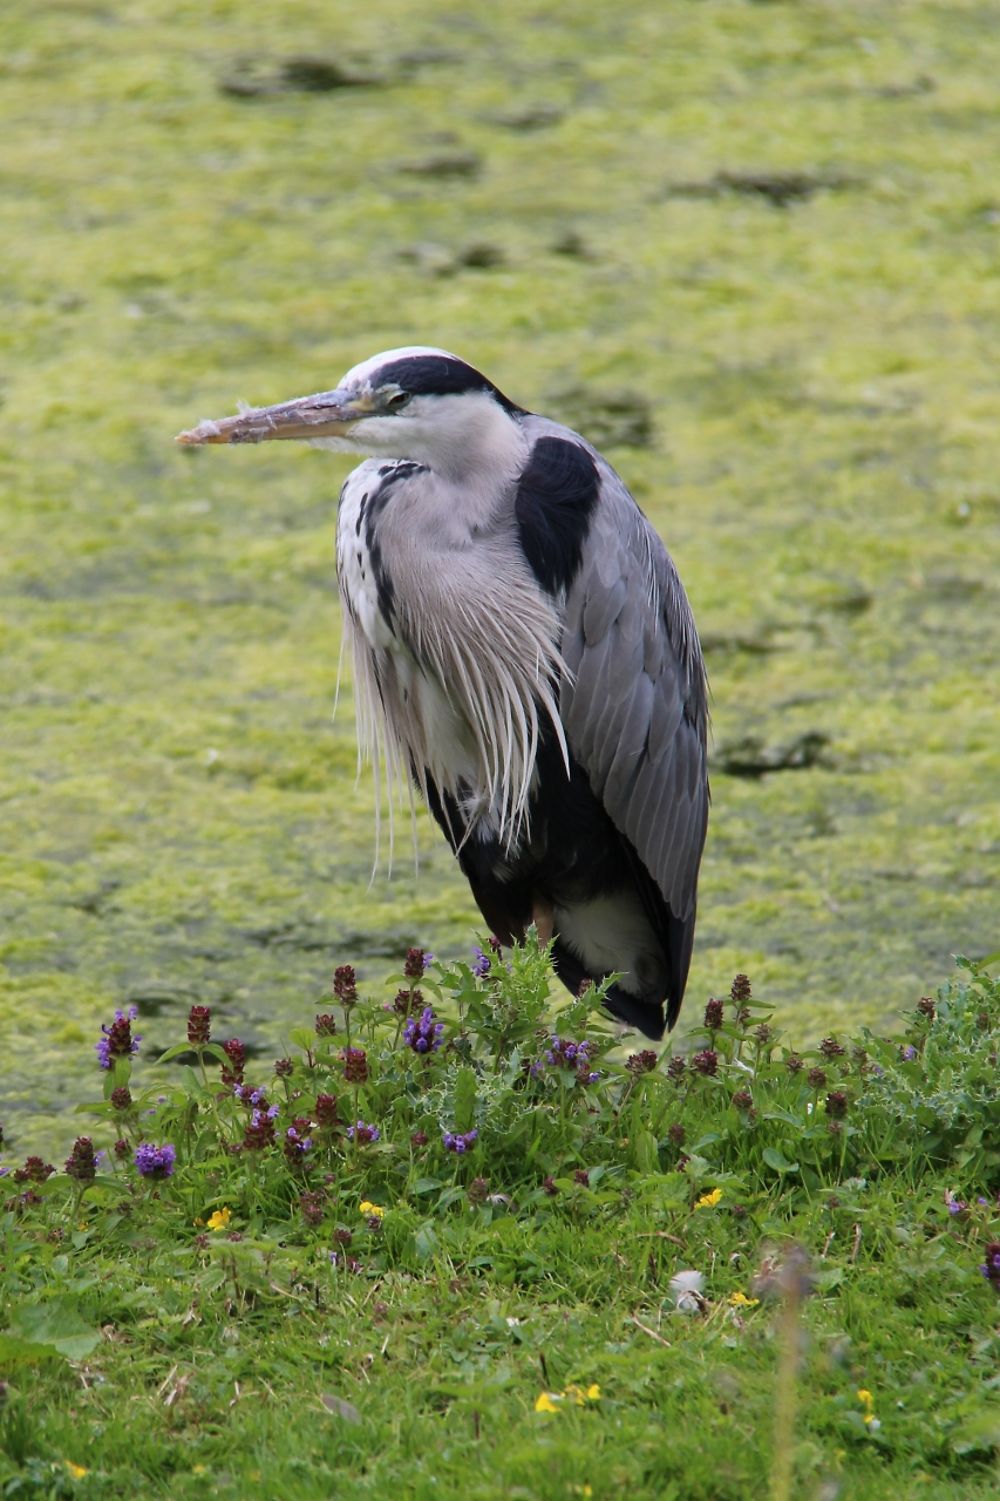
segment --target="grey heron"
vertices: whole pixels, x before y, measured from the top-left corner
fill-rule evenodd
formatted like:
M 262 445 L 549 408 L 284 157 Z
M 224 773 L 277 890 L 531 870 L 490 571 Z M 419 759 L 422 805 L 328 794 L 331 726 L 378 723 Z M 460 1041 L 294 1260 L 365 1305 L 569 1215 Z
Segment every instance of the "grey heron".
M 412 777 L 453 849 L 486 922 L 503 944 L 519 941 L 533 921 L 552 949 L 556 972 L 571 991 L 618 973 L 605 998 L 610 1014 L 657 1040 L 677 1021 L 693 945 L 697 880 L 708 816 L 706 673 L 691 608 L 670 555 L 618 475 L 583 436 L 520 407 L 463 360 L 438 348 L 411 346 L 380 353 L 350 369 L 336 389 L 202 423 L 177 438 L 182 444 L 247 443 L 283 439 L 368 455 L 342 485 L 337 522 L 337 575 L 353 652 L 360 743 L 393 773 Z

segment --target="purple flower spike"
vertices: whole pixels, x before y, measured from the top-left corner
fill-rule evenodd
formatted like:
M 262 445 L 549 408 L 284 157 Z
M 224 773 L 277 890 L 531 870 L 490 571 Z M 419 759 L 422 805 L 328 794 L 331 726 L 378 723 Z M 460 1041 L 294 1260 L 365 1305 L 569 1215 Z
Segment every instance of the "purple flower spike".
M 134 1156 L 135 1165 L 141 1176 L 155 1180 L 161 1180 L 170 1177 L 175 1170 L 176 1153 L 175 1148 L 169 1143 L 157 1147 L 149 1143 L 142 1143 L 136 1148 Z
M 550 1037 L 550 1047 L 545 1054 L 545 1062 L 554 1067 L 561 1067 L 581 1072 L 584 1065 L 589 1065 L 591 1045 L 588 1041 L 578 1042 L 560 1039 L 559 1035 L 553 1034 Z
M 478 978 L 485 978 L 490 971 L 491 967 L 491 962 L 489 957 L 479 948 L 475 950 L 476 956 L 472 968 L 473 974 Z
M 1000 1242 L 989 1242 L 985 1248 L 986 1261 L 980 1266 L 980 1271 L 996 1290 L 1000 1293 Z
M 376 1126 L 359 1119 L 356 1123 L 348 1128 L 346 1134 L 349 1140 L 361 1145 L 376 1143 L 380 1138 L 380 1131 Z
M 105 1070 L 110 1069 L 116 1058 L 134 1056 L 139 1050 L 139 1045 L 142 1040 L 141 1036 L 132 1036 L 130 1023 L 138 1018 L 138 1008 L 133 1004 L 126 1011 L 120 1008 L 116 1009 L 113 1022 L 109 1024 L 102 1024 L 102 1036 L 94 1045 L 100 1067 Z
M 460 1155 L 465 1153 L 474 1143 L 478 1137 L 478 1130 L 474 1128 L 465 1133 L 455 1133 L 447 1131 L 442 1133 L 443 1144 L 447 1150 Z
M 403 1033 L 403 1042 L 420 1056 L 439 1049 L 442 1045 L 444 1025 L 436 1020 L 432 1007 L 426 1006 L 419 1017 L 410 1017 L 406 1023 Z

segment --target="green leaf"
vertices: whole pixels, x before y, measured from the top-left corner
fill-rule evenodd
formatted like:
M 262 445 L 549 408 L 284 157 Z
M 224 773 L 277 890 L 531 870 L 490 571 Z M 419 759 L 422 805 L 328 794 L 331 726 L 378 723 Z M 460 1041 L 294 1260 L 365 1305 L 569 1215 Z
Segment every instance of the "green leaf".
M 763 1161 L 777 1173 L 781 1176 L 790 1173 L 795 1173 L 799 1171 L 799 1164 L 795 1162 L 789 1162 L 779 1150 L 768 1146 L 762 1153 Z
M 643 1129 L 636 1134 L 632 1141 L 632 1159 L 637 1169 L 643 1173 L 654 1173 L 658 1171 L 658 1152 L 656 1139 L 648 1129 Z
M 59 1358 L 61 1353 L 51 1344 L 32 1341 L 4 1332 L 0 1336 L 0 1368 L 6 1369 L 27 1365 L 33 1365 Z
M 477 1084 L 476 1075 L 472 1067 L 464 1066 L 458 1070 L 455 1080 L 454 1104 L 456 1130 L 461 1133 L 472 1129 L 475 1121 L 475 1112 L 477 1093 Z
M 77 1310 L 75 1298 L 64 1297 L 53 1299 L 44 1303 L 26 1303 L 11 1310 L 9 1333 L 22 1340 L 48 1347 L 71 1360 L 83 1360 L 100 1343 L 100 1332 L 87 1325 Z
M 418 1259 L 423 1262 L 431 1259 L 437 1250 L 438 1242 L 432 1221 L 426 1221 L 417 1229 L 414 1240 L 415 1253 Z

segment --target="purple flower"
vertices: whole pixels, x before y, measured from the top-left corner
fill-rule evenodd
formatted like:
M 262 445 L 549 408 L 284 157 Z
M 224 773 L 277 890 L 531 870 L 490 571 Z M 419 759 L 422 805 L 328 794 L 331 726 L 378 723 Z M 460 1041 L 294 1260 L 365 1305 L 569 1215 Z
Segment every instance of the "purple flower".
M 483 978 L 489 973 L 491 966 L 490 958 L 478 947 L 475 951 L 476 957 L 472 967 L 473 974 L 478 978 Z
M 550 1047 L 545 1054 L 545 1060 L 549 1065 L 577 1070 L 589 1060 L 591 1044 L 586 1041 L 580 1042 L 560 1039 L 558 1035 L 552 1034 L 550 1038 Z
M 287 1159 L 293 1163 L 302 1159 L 313 1147 L 312 1136 L 302 1134 L 293 1124 L 287 1128 L 285 1135 L 284 1151 Z
M 82 1183 L 93 1181 L 97 1168 L 97 1159 L 91 1138 L 84 1136 L 76 1138 L 71 1154 L 65 1163 L 65 1170 L 68 1175 Z
M 945 1204 L 950 1215 L 954 1217 L 960 1216 L 966 1214 L 968 1210 L 968 1204 L 964 1201 L 957 1198 L 948 1190 L 945 1195 Z
M 438 1050 L 442 1045 L 444 1025 L 436 1020 L 432 1007 L 426 1006 L 419 1017 L 410 1017 L 406 1023 L 403 1033 L 403 1042 L 415 1052 L 422 1055 Z
M 380 1131 L 375 1125 L 366 1123 L 359 1119 L 356 1123 L 348 1128 L 346 1134 L 349 1140 L 361 1145 L 375 1143 L 380 1139 Z
M 138 1008 L 133 1004 L 127 1011 L 120 1008 L 116 1009 L 112 1024 L 102 1024 L 102 1037 L 94 1044 L 100 1067 L 105 1070 L 110 1069 L 115 1058 L 132 1056 L 137 1053 L 142 1040 L 141 1036 L 132 1036 L 130 1023 L 138 1017 Z
M 346 964 L 335 968 L 333 987 L 336 998 L 346 1007 L 353 1006 L 357 1000 L 356 975 L 353 966 Z
M 404 976 L 409 979 L 419 979 L 433 960 L 433 955 L 425 952 L 421 947 L 410 947 L 407 952 L 404 967 Z
M 986 1261 L 980 1265 L 980 1270 L 984 1277 L 991 1283 L 995 1290 L 1000 1291 L 1000 1242 L 991 1242 L 986 1245 L 985 1249 Z
M 900 1056 L 903 1061 L 912 1061 L 916 1059 L 918 1055 L 916 1047 L 911 1044 L 908 1044 L 900 1048 Z
M 478 1137 L 478 1130 L 474 1128 L 465 1133 L 455 1133 L 447 1131 L 442 1133 L 443 1144 L 446 1149 L 460 1155 L 465 1153 L 474 1143 Z
M 142 1143 L 136 1148 L 134 1157 L 135 1165 L 141 1176 L 156 1180 L 162 1180 L 172 1175 L 175 1168 L 176 1152 L 174 1146 L 168 1143 L 158 1147 L 148 1143 Z

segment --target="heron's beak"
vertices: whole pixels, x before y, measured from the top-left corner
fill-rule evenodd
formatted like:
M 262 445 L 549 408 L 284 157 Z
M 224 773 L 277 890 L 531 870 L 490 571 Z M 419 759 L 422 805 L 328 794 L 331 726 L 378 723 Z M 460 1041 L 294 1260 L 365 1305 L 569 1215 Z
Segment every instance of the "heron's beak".
M 260 408 L 248 408 L 233 416 L 204 420 L 191 430 L 178 433 L 176 441 L 183 445 L 255 443 L 277 439 L 310 439 L 344 436 L 357 421 L 372 414 L 374 407 L 371 397 L 338 389 Z

